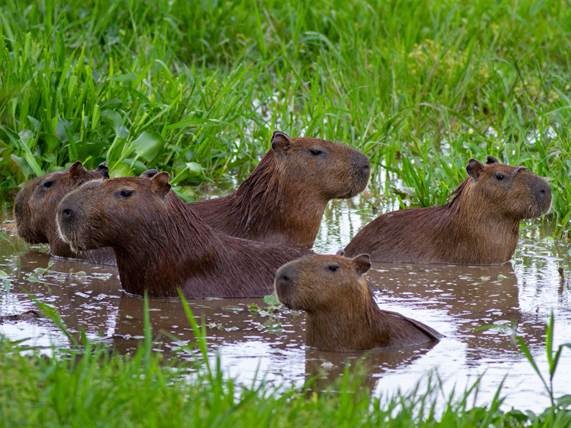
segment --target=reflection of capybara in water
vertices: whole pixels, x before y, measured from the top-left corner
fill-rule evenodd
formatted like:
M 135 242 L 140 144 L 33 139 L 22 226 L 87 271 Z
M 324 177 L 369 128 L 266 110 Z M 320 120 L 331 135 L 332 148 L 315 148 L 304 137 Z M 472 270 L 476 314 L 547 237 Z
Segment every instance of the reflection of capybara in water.
M 127 292 L 141 294 L 146 290 L 153 296 L 175 296 L 179 287 L 190 299 L 210 296 L 223 297 L 257 297 L 271 292 L 274 271 L 282 264 L 303 254 L 308 251 L 230 237 L 211 228 L 193 212 L 192 208 L 173 195 L 167 196 L 170 189 L 167 173 L 160 173 L 151 179 L 129 178 L 91 181 L 70 193 L 62 201 L 58 209 L 57 219 L 61 234 L 72 248 L 83 250 L 109 246 L 114 249 L 122 285 Z
M 55 220 L 57 206 L 63 197 L 69 192 L 87 181 L 95 179 L 108 178 L 108 171 L 106 165 L 100 165 L 94 170 L 86 170 L 80 162 L 75 162 L 67 171 L 51 173 L 31 180 L 24 185 L 15 198 L 14 211 L 18 234 L 27 242 L 32 244 L 49 243 L 51 254 L 64 257 L 78 257 L 59 237 Z
M 489 157 L 485 165 L 471 158 L 467 166 L 468 178 L 458 187 L 447 204 L 443 206 L 402 210 L 382 215 L 363 228 L 346 247 L 345 254 L 351 256 L 365 252 L 371 254 L 373 261 L 388 262 L 486 264 L 502 263 L 508 261 L 514 253 L 518 238 L 519 223 L 522 219 L 537 217 L 548 211 L 551 201 L 551 192 L 548 183 L 522 167 L 514 167 L 498 163 L 496 159 Z
M 426 325 L 393 312 L 381 310 L 375 303 L 372 291 L 363 275 L 368 271 L 371 265 L 369 255 L 360 255 L 352 259 L 339 256 L 309 255 L 283 265 L 277 272 L 275 278 L 276 293 L 281 302 L 291 309 L 301 309 L 307 313 L 306 334 L 307 345 L 326 351 L 351 351 L 371 349 L 377 347 L 418 345 L 440 340 L 441 335 Z
M 367 157 L 345 145 L 314 138 L 291 138 L 281 132 L 274 132 L 272 139 L 272 147 L 253 172 L 239 187 L 235 192 L 225 197 L 198 202 L 192 205 L 198 214 L 211 226 L 232 236 L 304 248 L 312 248 L 327 202 L 332 199 L 353 197 L 365 188 L 369 177 L 369 163 Z

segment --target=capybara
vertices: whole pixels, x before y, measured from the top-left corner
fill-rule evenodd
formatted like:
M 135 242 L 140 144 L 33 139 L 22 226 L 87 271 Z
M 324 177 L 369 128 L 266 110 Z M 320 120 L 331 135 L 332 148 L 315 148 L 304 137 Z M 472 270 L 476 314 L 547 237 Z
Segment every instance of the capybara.
M 68 170 L 50 173 L 46 175 L 32 179 L 25 184 L 16 196 L 14 206 L 14 215 L 17 227 L 18 235 L 30 244 L 49 243 L 51 255 L 66 257 L 78 257 L 59 237 L 55 221 L 56 209 L 62 198 L 69 192 L 87 181 L 95 179 L 108 178 L 108 169 L 103 163 L 94 170 L 88 170 L 84 168 L 81 162 L 75 162 Z
M 466 168 L 469 177 L 454 191 L 449 202 L 442 206 L 401 210 L 382 215 L 361 229 L 345 249 L 345 255 L 352 256 L 362 253 L 369 253 L 373 261 L 386 262 L 480 264 L 498 264 L 510 260 L 518 242 L 519 222 L 524 219 L 538 217 L 549 209 L 551 198 L 550 187 L 546 181 L 523 167 L 515 167 L 499 163 L 495 158 L 489 156 L 486 165 L 471 158 Z
M 352 259 L 341 256 L 317 255 L 308 255 L 285 264 L 275 274 L 275 290 L 280 301 L 288 308 L 302 310 L 307 313 L 306 332 L 306 344 L 324 351 L 337 351 L 341 352 L 365 350 L 380 347 L 399 347 L 417 345 L 438 341 L 442 335 L 422 323 L 393 312 L 382 310 L 375 303 L 372 291 L 363 275 L 371 268 L 369 255 L 362 254 Z
M 31 180 L 24 185 L 15 198 L 14 211 L 18 235 L 31 244 L 45 243 L 49 244 L 51 254 L 55 256 L 81 258 L 93 263 L 98 263 L 114 265 L 115 261 L 112 250 L 103 249 L 78 253 L 73 252 L 67 244 L 61 240 L 57 230 L 56 219 L 56 212 L 58 204 L 65 195 L 87 181 L 95 179 L 109 178 L 108 169 L 105 164 L 101 164 L 94 170 L 86 170 L 81 162 L 77 161 L 66 171 L 51 173 Z M 142 177 L 151 177 L 158 171 L 150 169 L 141 174 Z
M 61 202 L 58 209 L 57 220 L 61 236 L 74 249 L 78 251 L 110 246 L 115 253 L 122 286 L 129 293 L 142 294 L 146 291 L 153 296 L 176 296 L 179 288 L 188 298 L 219 297 L 259 297 L 271 292 L 274 272 L 281 265 L 308 252 L 307 250 L 279 246 L 227 236 L 209 226 L 186 204 L 172 193 L 168 196 L 170 189 L 168 173 L 159 173 L 151 179 L 136 177 L 90 181 L 68 194 Z
M 203 218 L 209 225 L 229 235 L 254 240 L 303 248 L 311 248 L 315 240 L 327 202 L 336 198 L 350 198 L 363 191 L 367 184 L 369 176 L 369 162 L 367 157 L 358 151 L 347 146 L 315 138 L 291 138 L 282 132 L 276 131 L 272 135 L 271 148 L 252 173 L 239 187 L 235 192 L 225 197 L 202 201 L 193 204 L 197 214 Z

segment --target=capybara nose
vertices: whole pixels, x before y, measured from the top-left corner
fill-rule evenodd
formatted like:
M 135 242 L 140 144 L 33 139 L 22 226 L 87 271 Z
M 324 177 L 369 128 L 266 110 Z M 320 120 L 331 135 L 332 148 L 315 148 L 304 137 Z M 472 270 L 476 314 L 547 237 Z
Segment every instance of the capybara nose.
M 356 169 L 358 169 L 360 173 L 364 175 L 368 175 L 370 171 L 370 166 L 369 159 L 364 155 L 360 153 L 355 153 L 353 157 L 353 165 L 354 165 Z
M 295 270 L 292 266 L 286 265 L 280 268 L 276 273 L 276 285 L 279 287 L 288 287 L 294 284 L 295 276 Z
M 74 213 L 72 209 L 68 208 L 62 208 L 61 212 L 61 216 L 62 220 L 67 221 L 69 221 L 73 219 L 74 215 Z
M 549 208 L 551 201 L 551 190 L 549 184 L 542 179 L 536 186 L 536 197 L 538 201 L 544 210 L 546 210 Z
M 281 273 L 277 278 L 277 283 L 280 285 L 290 285 L 292 282 L 292 278 L 285 273 Z

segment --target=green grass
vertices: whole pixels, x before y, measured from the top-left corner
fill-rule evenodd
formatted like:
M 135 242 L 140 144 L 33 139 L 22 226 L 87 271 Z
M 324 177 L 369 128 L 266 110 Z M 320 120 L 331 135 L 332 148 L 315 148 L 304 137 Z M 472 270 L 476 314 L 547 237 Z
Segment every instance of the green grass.
M 567 395 L 539 414 L 514 409 L 507 411 L 501 409 L 503 401 L 500 384 L 496 394 L 484 405 L 475 405 L 478 381 L 461 393 L 444 393 L 438 377 L 430 377 L 425 386 L 408 393 L 398 393 L 388 397 L 374 397 L 356 369 L 347 369 L 337 382 L 322 390 L 316 390 L 311 381 L 300 388 L 271 385 L 260 379 L 248 387 L 239 384 L 222 373 L 219 360 L 209 362 L 205 328 L 198 325 L 184 298 L 183 305 L 196 338 L 195 364 L 164 360 L 152 350 L 152 335 L 147 302 L 145 301 L 145 339 L 134 356 L 126 357 L 111 352 L 103 346 L 91 344 L 82 336 L 83 345 L 76 339 L 72 350 L 55 352 L 55 356 L 44 357 L 33 351 L 25 355 L 21 346 L 0 339 L 0 426 L 10 427 L 41 426 L 116 426 L 120 427 L 159 426 L 222 426 L 239 427 L 268 426 L 336 426 L 463 427 L 486 426 L 514 427 L 525 426 L 568 426 L 571 422 L 571 403 Z M 551 344 L 546 344 L 546 352 L 557 359 L 549 366 L 549 376 L 554 375 L 563 346 L 554 351 Z M 59 316 L 43 307 L 44 314 L 59 323 Z M 552 338 L 554 324 L 550 317 L 546 335 Z M 522 340 L 520 347 L 524 355 L 529 351 Z M 536 364 L 532 356 L 529 363 Z
M 172 172 L 178 185 L 193 184 L 206 180 L 219 181 L 232 174 L 243 178 L 267 148 L 271 132 L 278 127 L 293 135 L 313 135 L 346 142 L 364 150 L 375 164 L 395 173 L 405 186 L 413 189 L 410 202 L 414 205 L 440 204 L 465 175 L 464 167 L 470 157 L 484 158 L 489 153 L 507 162 L 526 165 L 539 174 L 550 177 L 554 189 L 553 218 L 559 230 L 568 231 L 571 218 L 571 95 L 571 9 L 566 1 L 491 1 L 456 2 L 356 0 L 275 1 L 99 0 L 38 1 L 3 0 L 0 7 L 0 191 L 6 198 L 21 181 L 80 158 L 92 166 L 106 159 L 115 175 L 135 173 L 157 166 Z M 401 193 L 389 184 L 382 191 L 396 196 Z

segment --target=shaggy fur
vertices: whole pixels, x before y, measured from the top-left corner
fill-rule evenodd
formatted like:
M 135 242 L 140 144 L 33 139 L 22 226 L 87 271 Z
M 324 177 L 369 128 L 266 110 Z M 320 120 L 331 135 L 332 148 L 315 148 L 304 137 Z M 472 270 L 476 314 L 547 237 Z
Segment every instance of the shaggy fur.
M 271 292 L 273 276 L 276 269 L 284 263 L 307 252 L 303 250 L 272 245 L 230 237 L 213 229 L 197 216 L 191 208 L 169 191 L 168 174 L 160 173 L 150 180 L 142 178 L 127 178 L 92 181 L 67 195 L 61 202 L 58 212 L 58 223 L 61 235 L 72 248 L 84 250 L 109 246 L 115 251 L 122 287 L 130 293 L 142 294 L 146 291 L 153 296 L 176 296 L 179 287 L 188 298 L 219 297 L 259 297 Z
M 272 139 L 272 148 L 263 158 L 257 167 L 235 192 L 228 196 L 192 204 L 197 214 L 203 218 L 211 226 L 232 236 L 304 248 L 311 248 L 315 240 L 327 202 L 332 199 L 353 197 L 365 188 L 369 177 L 369 161 L 363 154 L 344 145 L 313 138 L 300 138 L 292 139 L 283 133 L 275 132 Z

